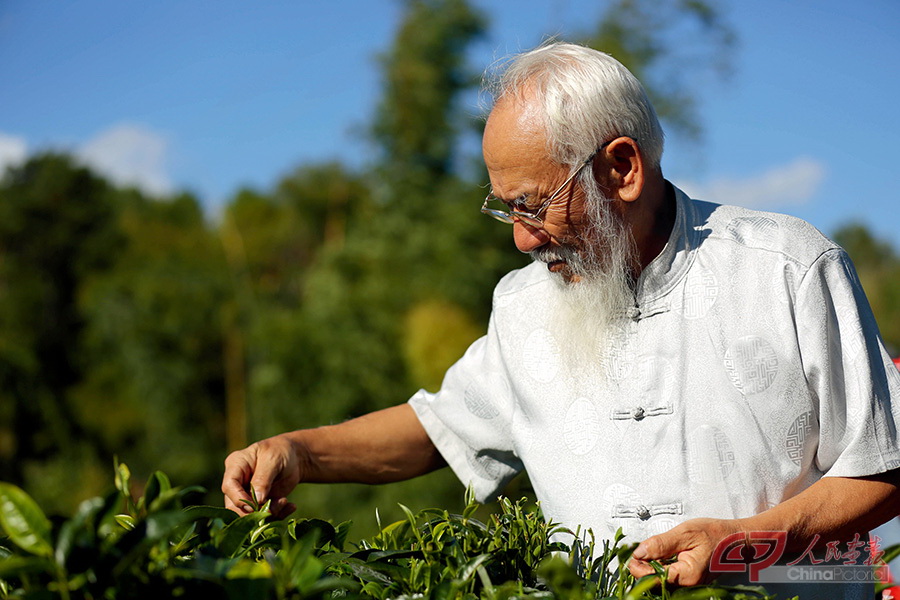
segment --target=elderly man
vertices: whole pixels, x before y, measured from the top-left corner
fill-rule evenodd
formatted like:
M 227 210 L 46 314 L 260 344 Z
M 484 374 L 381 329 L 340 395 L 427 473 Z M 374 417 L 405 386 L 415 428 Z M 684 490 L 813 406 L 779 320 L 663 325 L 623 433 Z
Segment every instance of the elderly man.
M 418 392 L 408 403 L 335 426 L 291 432 L 255 444 L 228 457 L 223 485 L 227 506 L 238 511 L 251 485 L 283 514 L 293 510 L 285 498 L 298 482 L 389 482 L 420 475 L 447 464 L 482 498 L 492 497 L 518 472 L 526 469 L 547 517 L 570 527 L 590 528 L 601 538 L 622 527 L 631 540 L 642 540 L 629 567 L 637 576 L 652 572 L 647 560 L 677 557 L 668 570 L 671 581 L 686 586 L 718 576 L 709 570 L 716 546 L 733 535 L 753 538 L 752 532 L 782 532 L 788 557 L 805 553 L 806 565 L 826 543 L 848 541 L 898 514 L 900 378 L 887 356 L 847 254 L 809 225 L 794 218 L 691 200 L 663 178 L 660 166 L 664 135 L 640 83 L 609 55 L 569 44 L 551 44 L 515 58 L 499 78 L 482 148 L 493 188 L 481 211 L 511 225 L 517 248 L 534 256 L 534 264 L 506 276 L 496 287 L 489 329 L 448 372 L 439 393 Z M 860 587 L 789 588 L 808 597 L 856 597 Z

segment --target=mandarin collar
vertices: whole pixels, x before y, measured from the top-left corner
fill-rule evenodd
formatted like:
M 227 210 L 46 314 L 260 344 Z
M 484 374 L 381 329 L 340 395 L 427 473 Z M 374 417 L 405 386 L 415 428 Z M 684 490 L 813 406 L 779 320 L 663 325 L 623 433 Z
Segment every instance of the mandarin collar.
M 671 304 L 668 299 L 668 295 L 687 273 L 694 259 L 700 236 L 700 229 L 695 208 L 690 198 L 674 185 L 667 181 L 674 191 L 676 210 L 675 220 L 666 245 L 660 253 L 642 272 L 638 279 L 636 293 L 636 305 L 639 309 L 642 317 L 671 309 Z

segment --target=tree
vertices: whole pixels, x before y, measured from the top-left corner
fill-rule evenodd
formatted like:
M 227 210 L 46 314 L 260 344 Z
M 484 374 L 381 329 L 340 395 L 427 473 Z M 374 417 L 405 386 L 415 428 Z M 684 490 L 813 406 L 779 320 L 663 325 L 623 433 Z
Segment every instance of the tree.
M 385 86 L 371 129 L 379 154 L 369 179 L 374 200 L 369 217 L 348 226 L 343 245 L 324 247 L 307 272 L 303 305 L 303 342 L 294 346 L 295 371 L 303 372 L 299 402 L 304 419 L 345 418 L 401 402 L 422 386 L 435 387 L 443 373 L 487 324 L 492 289 L 502 274 L 527 262 L 527 258 L 512 251 L 508 231 L 477 212 L 485 191 L 459 173 L 459 139 L 468 126 L 459 105 L 463 94 L 478 82 L 466 66 L 466 48 L 486 30 L 483 18 L 464 0 L 410 0 L 391 48 L 381 58 Z M 459 496 L 459 484 L 446 472 L 425 482 L 413 482 L 381 489 L 346 486 L 312 490 L 302 485 L 295 498 L 299 506 L 315 507 L 327 513 L 336 502 L 358 504 L 377 500 L 380 507 L 391 507 L 394 498 L 414 494 L 422 501 L 452 506 Z M 665 66 L 669 48 L 661 40 L 673 27 L 651 29 L 634 48 L 627 39 L 637 27 L 637 12 L 627 19 L 611 9 L 598 31 L 605 44 L 617 40 L 622 48 L 633 48 L 638 59 L 631 62 L 656 74 Z M 687 101 L 677 87 L 662 85 L 652 86 L 658 103 L 668 100 L 673 108 L 662 111 L 664 117 L 683 125 L 687 132 L 698 121 L 688 109 L 674 111 Z M 682 22 L 696 17 L 714 30 L 720 26 L 717 15 L 701 2 L 679 3 Z M 648 13 L 649 2 L 617 2 L 616 6 L 631 6 Z M 303 421 L 299 427 L 330 421 Z M 455 322 L 451 332 L 444 327 Z
M 699 92 L 698 83 L 703 82 L 703 75 L 713 73 L 724 77 L 730 73 L 736 36 L 717 4 L 708 0 L 611 0 L 593 31 L 582 37 L 587 45 L 612 54 L 641 80 L 660 118 L 676 132 L 690 139 L 698 139 L 702 132 L 702 121 L 696 111 Z
M 234 294 L 228 310 L 231 315 L 230 336 L 245 365 L 245 406 L 241 409 L 248 417 L 249 438 L 265 437 L 282 431 L 287 423 L 316 423 L 342 417 L 335 402 L 318 402 L 308 399 L 309 390 L 329 374 L 320 372 L 321 353 L 313 350 L 312 340 L 320 323 L 305 314 L 310 274 L 328 251 L 341 252 L 348 234 L 358 223 L 371 217 L 371 193 L 363 177 L 335 163 L 300 167 L 277 183 L 272 192 L 241 190 L 226 209 L 219 229 L 232 275 Z M 243 444 L 231 443 L 232 450 Z
M 7 172 L 0 186 L 0 341 L 0 392 L 3 421 L 0 449 L 0 479 L 37 480 L 46 464 L 57 460 L 95 462 L 108 451 L 103 439 L 86 427 L 69 392 L 88 368 L 82 357 L 82 337 L 86 319 L 79 302 L 85 281 L 109 269 L 124 240 L 116 226 L 112 189 L 105 181 L 61 154 L 42 154 Z
M 458 101 L 461 92 L 472 87 L 476 79 L 466 66 L 465 49 L 485 32 L 485 19 L 465 0 L 405 0 L 406 13 L 390 50 L 381 57 L 384 85 L 383 97 L 378 106 L 372 128 L 374 138 L 381 152 L 380 165 L 392 185 L 413 182 L 426 186 L 438 185 L 441 178 L 451 173 L 458 133 L 462 124 Z M 394 197 L 395 202 L 405 199 Z
M 493 287 L 503 274 L 529 261 L 511 248 L 509 231 L 479 213 L 486 175 L 479 169 L 476 182 L 463 167 L 476 161 L 462 152 L 461 136 L 478 125 L 461 107 L 462 98 L 480 81 L 467 62 L 467 49 L 487 31 L 486 19 L 465 0 L 404 0 L 405 11 L 392 46 L 380 57 L 384 89 L 369 130 L 377 158 L 361 173 L 338 163 L 302 165 L 267 190 L 239 190 L 215 223 L 207 222 L 199 201 L 188 193 L 152 199 L 133 189 L 119 189 L 62 155 L 37 156 L 0 183 L 0 476 L 25 483 L 46 507 L 61 510 L 98 490 L 114 451 L 140 473 L 162 468 L 179 481 L 198 481 L 215 490 L 225 450 L 287 429 L 330 423 L 404 401 L 419 387 L 436 388 L 442 373 L 487 325 Z M 646 0 L 615 0 L 596 33 L 600 42 L 645 78 L 664 118 L 689 130 L 700 120 L 688 109 L 693 96 L 667 78 L 675 33 L 691 23 L 717 35 L 727 30 L 705 1 L 667 0 L 657 14 Z M 413 496 L 422 504 L 460 505 L 459 484 L 448 470 L 423 481 L 376 489 L 361 486 L 301 487 L 296 499 L 302 509 L 321 516 L 354 517 L 372 524 L 371 503 L 391 510 L 397 498 Z
M 409 344 L 420 347 L 441 310 L 468 326 L 459 352 L 484 328 L 490 304 L 490 290 L 502 271 L 523 263 L 514 253 L 501 251 L 509 233 L 493 227 L 477 210 L 481 190 L 457 176 L 459 134 L 471 125 L 460 110 L 461 95 L 479 81 L 467 68 L 466 48 L 484 32 L 484 19 L 464 0 L 409 0 L 392 46 L 381 58 L 384 86 L 370 131 L 378 152 L 372 170 L 365 175 L 372 202 L 352 212 L 341 244 L 324 244 L 306 272 L 300 320 L 295 322 L 296 343 L 282 356 L 280 373 L 291 373 L 298 397 L 292 410 L 298 427 L 330 422 L 403 402 L 421 385 L 433 385 L 433 372 L 446 369 L 456 356 L 441 358 L 441 365 L 423 364 L 422 357 L 410 358 Z M 301 487 L 296 494 L 297 505 L 314 508 L 328 515 L 335 505 L 356 506 L 356 516 L 370 523 L 372 502 L 391 510 L 399 496 L 415 494 L 417 501 L 456 505 L 461 497 L 459 485 L 448 472 L 426 480 L 381 488 L 358 486 Z M 313 209 L 328 205 L 307 190 L 294 196 Z
M 842 227 L 834 233 L 834 238 L 848 253 L 853 261 L 879 326 L 882 335 L 893 357 L 900 357 L 900 256 L 889 242 L 878 239 L 862 224 L 852 223 Z
M 215 490 L 224 448 L 224 307 L 231 291 L 220 240 L 207 224 L 199 201 L 188 193 L 160 199 L 150 199 L 135 191 L 121 191 L 118 197 L 118 224 L 126 242 L 109 270 L 91 279 L 84 287 L 81 303 L 87 322 L 82 344 L 84 359 L 90 367 L 71 394 L 80 408 L 80 418 L 138 473 L 151 473 L 157 467 L 165 470 L 178 480 L 201 483 Z M 112 457 L 112 452 L 104 457 L 105 468 Z

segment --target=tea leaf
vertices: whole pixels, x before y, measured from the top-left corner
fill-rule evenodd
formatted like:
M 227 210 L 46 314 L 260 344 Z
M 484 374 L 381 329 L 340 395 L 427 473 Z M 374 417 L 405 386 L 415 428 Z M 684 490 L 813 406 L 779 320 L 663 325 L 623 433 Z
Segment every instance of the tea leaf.
M 238 514 L 229 509 L 223 507 L 200 505 L 185 507 L 184 511 L 188 516 L 191 521 L 197 521 L 203 519 L 220 519 L 227 524 L 238 518 Z
M 124 529 L 129 531 L 134 529 L 136 522 L 134 518 L 129 515 L 125 514 L 119 514 L 114 517 L 116 522 Z
M 70 562 L 75 562 L 82 565 L 88 563 L 96 552 L 98 544 L 98 540 L 102 535 L 101 530 L 106 531 L 109 527 L 108 519 L 119 499 L 119 494 L 114 492 L 105 498 L 99 497 L 87 500 L 81 503 L 75 516 L 62 524 L 56 539 L 55 556 L 56 562 L 60 567 L 67 568 Z
M 621 529 L 610 539 L 597 541 L 591 531 L 572 531 L 545 520 L 538 504 L 501 498 L 498 512 L 481 521 L 473 518 L 479 506 L 469 490 L 466 509 L 459 515 L 440 508 L 425 508 L 416 513 L 400 504 L 406 518 L 381 528 L 376 537 L 359 541 L 354 552 L 343 551 L 351 523 L 334 524 L 312 518 L 268 522 L 270 501 L 245 517 L 219 506 L 183 506 L 185 496 L 198 488 L 174 488 L 162 472 L 152 474 L 137 507 L 127 492 L 131 475 L 125 464 L 116 464 L 117 493 L 84 502 L 74 517 L 62 523 L 56 538 L 56 561 L 52 560 L 50 522 L 23 491 L 4 483 L 0 488 L 0 523 L 10 538 L 0 546 L 0 598 L 89 598 L 144 597 L 144 590 L 153 590 L 152 597 L 196 597 L 267 598 L 282 600 L 627 600 L 704 600 L 709 597 L 736 600 L 773 600 L 762 588 L 709 586 L 668 590 L 659 574 L 636 580 L 625 566 L 637 544 L 624 544 Z M 127 514 L 114 515 L 120 496 L 125 496 Z
M 660 585 L 661 581 L 660 577 L 654 574 L 645 576 L 638 580 L 631 588 L 625 596 L 624 600 L 639 600 L 643 597 L 644 593 Z
M 226 576 L 229 579 L 247 578 L 251 579 L 258 578 L 268 578 L 272 577 L 273 572 L 270 564 L 266 562 L 259 562 L 247 559 L 242 559 L 234 564 L 229 570 Z
M 159 497 L 162 492 L 172 488 L 167 477 L 159 471 L 155 471 L 150 477 L 145 487 L 144 495 L 140 500 L 138 506 L 148 510 L 153 502 Z
M 0 561 L 0 578 L 7 578 L 20 577 L 32 573 L 41 573 L 52 572 L 53 568 L 53 562 L 46 557 L 30 556 L 11 556 Z
M 12 484 L 0 482 L 0 525 L 12 541 L 23 550 L 35 555 L 48 557 L 54 554 L 50 538 L 51 524 L 40 508 L 28 494 L 18 487 Z
M 476 571 L 485 563 L 491 559 L 490 554 L 481 554 L 470 560 L 458 574 L 457 579 L 461 581 L 466 582 L 475 575 Z
M 370 565 L 358 559 L 348 558 L 344 564 L 354 575 L 363 581 L 369 583 L 377 583 L 392 584 L 392 579 L 378 571 Z M 364 585 L 363 590 L 366 590 Z
M 137 517 L 137 509 L 131 496 L 130 483 L 131 474 L 129 469 L 125 463 L 119 463 L 117 457 L 114 457 L 115 483 L 116 488 L 120 493 L 125 505 L 125 510 L 133 517 Z
M 706 586 L 702 587 L 684 588 L 675 591 L 671 596 L 672 600 L 713 600 L 717 598 L 727 598 L 731 596 L 728 590 L 721 588 L 717 588 Z
M 889 563 L 899 556 L 900 556 L 900 544 L 896 544 L 888 547 L 884 549 L 884 553 L 882 559 L 885 563 Z
M 250 536 L 251 532 L 259 526 L 270 514 L 266 511 L 261 511 L 248 514 L 233 521 L 224 528 L 218 538 L 217 548 L 224 555 L 230 557 L 236 556 L 240 553 L 242 544 Z

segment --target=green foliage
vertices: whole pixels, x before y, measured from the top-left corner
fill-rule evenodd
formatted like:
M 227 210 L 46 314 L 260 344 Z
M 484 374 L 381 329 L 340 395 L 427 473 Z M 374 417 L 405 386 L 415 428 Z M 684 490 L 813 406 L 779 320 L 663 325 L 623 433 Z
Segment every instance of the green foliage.
M 49 540 L 50 528 L 50 523 L 36 503 L 19 488 L 9 483 L 0 483 L 0 525 L 11 540 L 18 546 L 31 554 L 42 556 L 49 556 L 52 551 Z
M 547 600 L 685 600 L 696 598 L 768 599 L 763 589 L 707 586 L 667 591 L 656 574 L 635 581 L 624 566 L 633 548 L 621 545 L 621 534 L 596 557 L 585 553 L 595 548 L 578 541 L 571 549 L 559 539 L 579 539 L 574 533 L 545 522 L 539 508 L 504 499 L 485 523 L 474 517 L 478 506 L 470 497 L 460 515 L 433 508 L 415 513 L 403 506 L 404 519 L 384 526 L 373 538 L 348 545 L 349 522 L 338 525 L 312 518 L 272 521 L 267 504 L 242 517 L 224 508 L 191 503 L 199 489 L 173 487 L 164 473 L 154 472 L 139 498 L 132 495 L 129 468 L 116 464 L 116 492 L 83 502 L 74 515 L 54 526 L 25 492 L 10 484 L 0 484 L 0 526 L 0 598 L 151 598 L 188 596 L 230 599 L 334 599 L 383 600 L 405 598 L 428 598 L 438 600 L 507 600 L 514 597 Z
M 848 253 L 853 261 L 879 326 L 882 336 L 894 357 L 900 356 L 900 256 L 888 241 L 878 239 L 861 224 L 848 224 L 835 232 L 834 238 Z
M 200 200 L 187 193 L 153 199 L 134 189 L 120 189 L 64 155 L 43 153 L 0 180 L 0 478 L 23 487 L 50 513 L 72 513 L 84 499 L 92 503 L 81 516 L 72 544 L 93 543 L 83 527 L 93 527 L 104 509 L 91 499 L 104 489 L 106 464 L 115 453 L 144 474 L 160 468 L 178 479 L 217 489 L 224 455 L 252 441 L 291 429 L 329 424 L 404 401 L 420 387 L 435 388 L 444 370 L 487 325 L 493 287 L 502 275 L 529 262 L 512 248 L 509 230 L 478 213 L 487 180 L 459 140 L 473 125 L 459 102 L 478 82 L 467 60 L 468 49 L 488 31 L 485 17 L 466 0 L 405 0 L 396 38 L 380 58 L 384 93 L 367 127 L 377 151 L 364 169 L 354 170 L 339 162 L 300 165 L 266 189 L 238 191 L 216 215 L 205 215 Z M 647 79 L 664 119 L 686 94 L 665 77 L 729 54 L 729 31 L 710 2 L 615 0 L 596 29 L 601 49 L 611 50 Z M 402 498 L 414 513 L 430 505 L 463 511 L 457 478 L 447 469 L 420 480 L 381 487 L 355 485 L 301 486 L 291 499 L 326 519 L 352 518 L 367 536 L 373 528 L 372 505 L 382 506 L 387 521 L 404 517 L 396 502 Z M 886 339 L 900 349 L 900 294 L 896 254 L 859 231 L 849 245 Z M 250 589 L 273 568 L 266 563 L 235 565 L 235 580 Z M 683 60 L 687 45 L 672 46 L 673 38 L 694 28 L 701 33 L 697 62 Z M 139 499 L 116 522 L 120 528 L 148 516 Z M 160 475 L 134 482 L 122 471 L 123 489 L 144 485 L 169 490 Z M 207 494 L 206 503 L 220 502 L 218 494 Z
M 221 455 L 222 339 L 221 310 L 228 280 L 217 235 L 210 230 L 197 200 L 186 193 L 166 199 L 149 199 L 136 190 L 116 188 L 63 155 L 48 154 L 35 157 L 0 181 L 0 445 L 0 477 L 25 484 L 41 502 L 56 511 L 69 510 L 101 489 L 103 466 L 115 450 L 128 453 L 143 470 L 164 455 L 166 468 L 180 477 L 204 478 L 212 485 Z
M 90 466 L 108 451 L 103 440 L 85 425 L 69 392 L 83 377 L 90 366 L 84 361 L 82 341 L 87 319 L 79 303 L 86 281 L 111 269 L 112 257 L 122 248 L 123 240 L 115 225 L 114 190 L 105 181 L 61 154 L 44 154 L 33 157 L 22 166 L 9 170 L 0 183 L 0 424 L 0 475 L 7 480 L 36 480 L 65 454 Z
M 492 289 L 499 277 L 528 260 L 512 250 L 508 231 L 478 213 L 485 173 L 470 174 L 460 138 L 474 127 L 460 101 L 478 82 L 466 52 L 488 29 L 484 16 L 467 0 L 406 0 L 394 40 L 379 59 L 384 91 L 367 128 L 377 151 L 367 169 L 356 172 L 337 162 L 299 166 L 267 190 L 240 190 L 213 220 L 204 215 L 200 202 L 188 193 L 153 199 L 134 189 L 119 189 L 65 155 L 37 155 L 0 181 L 0 478 L 26 486 L 43 506 L 66 512 L 102 490 L 104 465 L 114 453 L 123 456 L 142 473 L 158 465 L 176 477 L 215 488 L 223 455 L 254 440 L 289 429 L 335 422 L 403 401 L 419 387 L 435 387 L 441 373 L 486 326 Z M 415 482 L 383 489 L 343 486 L 298 495 L 326 513 L 341 505 L 354 516 L 369 515 L 372 502 L 393 507 L 404 494 L 424 503 L 453 505 L 458 484 L 450 474 L 439 474 L 428 485 Z M 446 307 L 423 319 L 421 307 Z
M 85 282 L 80 304 L 88 322 L 82 337 L 83 358 L 91 367 L 69 393 L 81 421 L 104 442 L 105 460 L 114 452 L 126 455 L 139 471 L 148 471 L 162 456 L 164 468 L 178 478 L 202 480 L 205 485 L 213 485 L 225 426 L 223 415 L 223 363 L 224 311 L 231 292 L 221 244 L 215 231 L 211 231 L 195 198 L 186 195 L 157 201 L 136 194 L 121 198 L 118 207 L 118 226 L 126 241 L 109 270 Z
M 486 31 L 484 18 L 465 0 L 405 0 L 406 12 L 391 49 L 382 57 L 384 93 L 376 113 L 372 130 L 373 136 L 383 153 L 382 164 L 392 184 L 411 180 L 418 186 L 435 184 L 442 177 L 450 173 L 453 165 L 454 148 L 460 128 L 464 126 L 457 107 L 459 94 L 478 81 L 466 67 L 465 52 L 467 46 Z
M 483 334 L 483 329 L 474 323 L 471 317 L 457 305 L 444 301 L 424 301 L 415 305 L 406 315 L 404 338 L 404 355 L 412 378 L 428 390 L 435 391 L 439 388 L 446 370 L 461 356 L 471 343 Z
M 724 76 L 730 73 L 736 36 L 718 3 L 708 0 L 614 0 L 608 3 L 603 16 L 592 32 L 582 36 L 588 45 L 613 55 L 641 80 L 660 118 L 676 132 L 690 139 L 697 139 L 702 131 L 702 121 L 697 113 L 697 105 L 704 81 L 700 76 L 709 72 Z
M 361 175 L 326 166 L 297 172 L 262 195 L 276 217 L 260 219 L 259 239 L 280 239 L 282 230 L 300 236 L 307 230 L 317 241 L 308 259 L 284 262 L 282 282 L 298 282 L 279 299 L 254 286 L 241 306 L 246 335 L 248 429 L 252 440 L 281 432 L 286 428 L 331 423 L 402 402 L 420 387 L 434 385 L 434 356 L 410 359 L 410 330 L 403 319 L 424 302 L 452 305 L 467 316 L 467 331 L 453 331 L 454 339 L 473 339 L 486 327 L 492 287 L 503 273 L 526 262 L 510 248 L 509 232 L 484 218 L 477 210 L 482 190 L 457 176 L 459 133 L 469 125 L 460 110 L 460 96 L 477 82 L 467 68 L 466 49 L 483 31 L 482 17 L 464 0 L 409 0 L 392 46 L 381 58 L 384 92 L 370 128 L 378 152 L 371 169 Z M 343 515 L 363 519 L 373 503 L 393 507 L 401 496 L 448 506 L 455 503 L 459 485 L 451 476 L 442 474 L 427 485 L 415 482 L 378 489 L 350 485 L 297 491 L 293 500 L 335 518 L 335 507 L 345 507 Z M 439 364 L 444 367 L 462 355 L 463 347 L 432 337 L 430 343 L 441 346 Z M 429 335 L 427 327 L 418 329 L 419 341 Z M 247 242 L 249 264 L 253 264 L 252 242 Z M 245 241 L 252 236 L 243 228 Z

